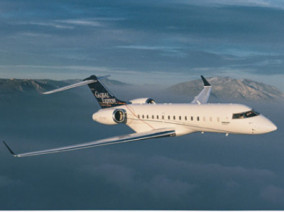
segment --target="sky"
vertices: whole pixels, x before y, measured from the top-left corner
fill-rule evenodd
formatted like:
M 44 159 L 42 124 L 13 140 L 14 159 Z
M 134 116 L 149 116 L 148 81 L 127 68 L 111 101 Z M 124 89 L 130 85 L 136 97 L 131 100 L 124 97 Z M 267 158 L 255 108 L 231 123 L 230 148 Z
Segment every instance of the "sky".
M 0 78 L 22 78 L 81 79 L 93 74 L 100 75 L 111 74 L 112 78 L 126 82 L 145 84 L 172 84 L 197 78 L 202 74 L 209 77 L 220 76 L 229 76 L 237 78 L 247 78 L 273 85 L 284 91 L 283 81 L 284 37 L 284 29 L 282 21 L 284 17 L 284 1 L 260 0 L 205 0 L 201 1 L 193 0 L 175 0 L 139 1 L 123 0 L 119 1 L 107 0 L 78 1 L 74 0 L 47 1 L 43 2 L 29 0 L 25 1 L 0 0 Z
M 83 79 L 92 74 L 101 75 L 111 74 L 111 78 L 133 84 L 173 84 L 198 78 L 201 74 L 208 77 L 225 76 L 250 79 L 274 85 L 284 91 L 283 77 L 284 41 L 284 2 L 276 0 L 158 0 L 154 1 L 114 0 L 58 0 L 40 1 L 0 0 L 0 78 Z M 276 132 L 263 135 L 230 135 L 207 133 L 196 133 L 180 137 L 151 140 L 31 158 L 12 158 L 4 146 L 0 144 L 0 210 L 35 209 L 39 210 L 56 209 L 166 209 L 241 210 L 284 209 L 283 136 L 283 104 L 245 102 L 273 121 L 279 127 Z M 130 129 L 125 126 L 104 126 L 92 121 L 91 116 L 98 109 L 91 93 L 86 86 L 75 90 L 50 96 L 30 94 L 17 95 L 6 93 L 0 94 L 0 140 L 6 140 L 16 153 L 68 145 L 131 133 Z M 150 90 L 150 85 L 133 89 L 115 91 L 123 99 L 131 99 L 149 95 L 165 102 L 188 102 L 188 97 L 179 97 Z

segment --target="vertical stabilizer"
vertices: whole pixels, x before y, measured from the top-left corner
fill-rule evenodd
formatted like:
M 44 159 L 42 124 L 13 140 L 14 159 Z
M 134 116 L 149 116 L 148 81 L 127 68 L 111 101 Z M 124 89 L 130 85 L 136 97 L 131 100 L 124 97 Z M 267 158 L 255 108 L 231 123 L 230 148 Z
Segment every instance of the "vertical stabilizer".
M 91 91 L 97 100 L 101 108 L 106 108 L 113 107 L 126 104 L 126 102 L 118 99 L 114 96 L 109 93 L 103 85 L 99 82 L 98 78 L 94 75 L 93 75 L 83 80 L 86 81 L 92 80 L 95 82 L 88 84 L 88 85 L 91 90 Z

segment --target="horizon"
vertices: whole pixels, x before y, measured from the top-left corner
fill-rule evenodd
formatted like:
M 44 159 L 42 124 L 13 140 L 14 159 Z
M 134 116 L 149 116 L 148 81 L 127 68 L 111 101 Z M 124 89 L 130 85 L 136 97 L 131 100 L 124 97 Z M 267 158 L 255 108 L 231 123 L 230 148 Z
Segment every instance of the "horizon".
M 127 84 L 131 86 L 141 86 L 145 85 L 154 86 L 167 86 L 167 87 L 188 82 L 195 81 L 201 80 L 200 77 L 195 79 L 190 79 L 186 81 L 174 82 L 171 84 L 168 83 L 167 85 L 154 83 L 146 83 L 142 81 L 133 83 L 129 83 L 131 82 L 131 80 L 127 81 L 123 81 L 112 78 L 110 76 L 106 78 L 108 79 L 106 80 L 115 81 L 116 81 Z M 246 78 L 241 78 L 226 76 L 214 76 L 210 77 L 205 77 L 205 78 L 210 80 L 212 78 L 227 78 L 237 80 L 246 80 L 263 84 L 271 86 L 277 89 L 281 92 L 282 92 L 283 94 L 284 90 L 282 90 L 278 87 L 272 84 L 270 84 L 260 81 L 250 79 Z M 82 79 L 77 78 L 61 79 L 43 78 L 1 78 L 0 76 L 0 80 L 44 80 L 63 81 L 76 80 L 81 81 Z M 212 85 L 213 87 L 215 86 L 213 85 Z

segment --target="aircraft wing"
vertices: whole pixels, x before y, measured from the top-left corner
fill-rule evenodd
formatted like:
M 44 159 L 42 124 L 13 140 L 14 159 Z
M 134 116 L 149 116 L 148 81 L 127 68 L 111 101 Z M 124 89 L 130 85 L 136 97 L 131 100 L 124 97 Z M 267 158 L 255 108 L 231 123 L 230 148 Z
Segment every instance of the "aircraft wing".
M 39 151 L 27 152 L 28 153 L 15 154 L 12 149 L 8 146 L 6 142 L 4 140 L 3 142 L 11 154 L 15 157 L 26 157 L 39 155 L 57 153 L 61 152 L 77 150 L 82 149 L 95 147 L 114 144 L 123 143 L 134 141 L 150 139 L 154 138 L 158 138 L 171 136 L 175 136 L 175 130 L 169 129 L 156 129 L 158 130 L 154 130 L 146 132 L 140 133 L 136 133 L 119 136 L 109 138 L 90 142 L 67 146 L 50 149 L 43 150 Z
M 204 84 L 204 88 L 203 89 L 194 99 L 191 103 L 194 104 L 203 104 L 207 103 L 208 100 L 211 92 L 212 87 L 211 86 L 209 82 L 202 76 L 201 77 Z

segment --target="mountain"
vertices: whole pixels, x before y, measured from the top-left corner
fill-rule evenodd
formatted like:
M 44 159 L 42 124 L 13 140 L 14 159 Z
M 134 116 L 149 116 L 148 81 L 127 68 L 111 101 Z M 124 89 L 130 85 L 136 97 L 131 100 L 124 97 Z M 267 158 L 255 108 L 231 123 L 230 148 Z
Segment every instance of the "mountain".
M 212 93 L 209 101 L 231 100 L 238 101 L 242 100 L 247 101 L 257 101 L 280 100 L 284 100 L 284 94 L 276 88 L 272 86 L 246 79 L 234 79 L 227 77 L 214 77 L 208 79 L 212 86 Z M 48 90 L 56 89 L 57 88 L 80 81 L 81 80 L 72 80 L 58 81 L 52 80 L 14 79 L 0 79 L 0 100 L 5 100 L 7 101 L 12 100 L 16 96 L 19 98 L 25 98 L 25 96 L 30 95 L 39 96 L 38 94 Z M 168 92 L 174 95 L 185 95 L 192 98 L 198 94 L 203 87 L 202 80 L 195 80 L 177 84 L 167 89 Z M 111 90 L 109 91 L 123 89 L 127 91 L 127 95 L 130 91 L 129 84 L 114 80 L 102 79 L 101 81 Z M 63 95 L 73 96 L 77 94 L 84 95 L 85 92 L 81 92 L 80 88 L 71 92 L 67 92 Z M 119 94 L 123 94 L 125 92 L 118 92 Z M 129 96 L 124 96 L 124 98 L 129 98 Z M 162 93 L 166 93 L 163 90 Z
M 42 93 L 42 92 L 58 88 L 73 83 L 79 82 L 81 80 L 66 80 L 62 81 L 50 80 L 41 79 L 43 80 L 25 79 L 0 79 L 0 97 L 2 96 L 20 94 L 26 94 L 26 95 L 38 93 Z M 102 79 L 102 82 L 108 86 L 112 87 L 113 86 L 120 86 L 129 85 L 127 84 L 119 81 L 106 79 Z
M 0 96 L 6 95 L 25 94 L 40 93 L 47 90 L 54 89 L 58 87 L 67 85 L 67 83 L 63 81 L 45 80 L 40 80 L 20 79 L 0 79 Z
M 211 98 L 215 99 L 224 100 L 233 100 L 240 101 L 238 100 L 253 101 L 259 101 L 280 100 L 284 100 L 284 94 L 276 88 L 272 86 L 262 83 L 246 79 L 235 79 L 227 77 L 214 77 L 207 79 L 212 86 L 212 91 Z M 172 86 L 168 88 L 169 92 L 173 94 L 184 95 L 192 97 L 196 96 L 199 93 L 203 86 L 201 80 L 193 80 L 195 81 L 190 81 L 177 84 Z

